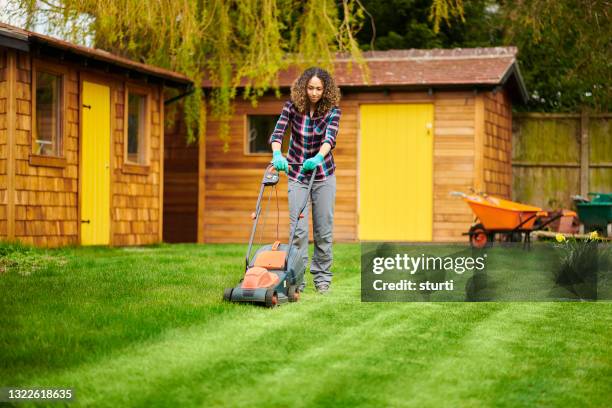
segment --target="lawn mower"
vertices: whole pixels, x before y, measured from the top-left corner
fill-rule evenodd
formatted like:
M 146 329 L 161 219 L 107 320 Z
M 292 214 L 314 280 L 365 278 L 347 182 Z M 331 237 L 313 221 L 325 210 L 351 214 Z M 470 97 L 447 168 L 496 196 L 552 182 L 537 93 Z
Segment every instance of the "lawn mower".
M 277 240 L 272 244 L 265 245 L 259 248 L 251 258 L 251 253 L 261 212 L 261 202 L 266 188 L 275 189 L 279 181 L 280 175 L 271 164 L 266 167 L 261 184 L 255 210 L 252 214 L 253 224 L 245 260 L 245 274 L 237 286 L 225 289 L 223 297 L 225 301 L 255 303 L 264 305 L 271 308 L 284 303 L 298 301 L 300 296 L 300 286 L 303 282 L 306 265 L 301 255 L 293 245 L 293 240 L 297 227 L 296 221 L 290 231 L 288 244 L 281 244 L 278 238 L 278 204 L 277 208 Z M 312 171 L 308 186 L 308 192 L 298 214 L 298 219 L 303 218 L 313 184 L 316 172 Z M 301 166 L 301 163 L 289 163 L 289 165 Z

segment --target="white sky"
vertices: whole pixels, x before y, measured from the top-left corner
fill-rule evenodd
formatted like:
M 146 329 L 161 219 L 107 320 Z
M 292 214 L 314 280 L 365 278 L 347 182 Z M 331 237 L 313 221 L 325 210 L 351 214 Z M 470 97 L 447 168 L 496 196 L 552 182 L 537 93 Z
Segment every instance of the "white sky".
M 21 28 L 25 28 L 25 16 L 19 16 L 20 13 L 15 13 L 18 9 L 15 2 L 10 0 L 0 0 L 0 22 L 12 25 Z M 55 30 L 47 24 L 37 24 L 30 30 L 42 34 L 48 35 L 70 41 L 71 40 L 62 36 Z M 92 47 L 93 45 L 93 35 L 87 35 L 81 45 Z M 84 17 L 82 23 L 86 23 L 88 20 Z

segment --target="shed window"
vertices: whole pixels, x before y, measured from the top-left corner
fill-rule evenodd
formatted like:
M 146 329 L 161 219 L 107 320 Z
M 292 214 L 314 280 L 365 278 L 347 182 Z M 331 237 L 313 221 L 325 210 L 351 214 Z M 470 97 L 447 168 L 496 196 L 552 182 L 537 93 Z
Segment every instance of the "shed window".
M 278 119 L 278 115 L 248 115 L 247 120 L 248 124 L 247 129 L 247 143 L 248 153 L 271 153 L 271 149 L 268 143 L 270 137 L 275 128 L 276 123 Z M 283 151 L 286 151 L 290 132 L 288 124 L 283 140 Z
M 62 130 L 62 115 L 61 102 L 62 76 L 57 74 L 41 71 L 36 71 L 36 86 L 35 101 L 36 117 L 34 133 L 35 137 L 34 149 L 34 153 L 39 155 L 56 156 L 61 156 Z
M 142 164 L 146 164 L 146 119 L 147 99 L 146 95 L 129 92 L 128 97 L 128 111 L 127 162 Z

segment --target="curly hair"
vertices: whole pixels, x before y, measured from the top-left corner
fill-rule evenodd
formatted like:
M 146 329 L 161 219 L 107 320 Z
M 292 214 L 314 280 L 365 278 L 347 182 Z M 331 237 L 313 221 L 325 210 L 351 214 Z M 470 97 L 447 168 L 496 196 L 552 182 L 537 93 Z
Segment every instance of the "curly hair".
M 293 83 L 291 89 L 291 99 L 299 112 L 305 114 L 310 108 L 310 101 L 307 94 L 307 85 L 311 78 L 315 76 L 321 80 L 324 88 L 322 97 L 316 104 L 314 111 L 314 116 L 322 116 L 339 103 L 340 99 L 340 91 L 331 75 L 326 70 L 316 67 L 312 67 L 305 70 Z

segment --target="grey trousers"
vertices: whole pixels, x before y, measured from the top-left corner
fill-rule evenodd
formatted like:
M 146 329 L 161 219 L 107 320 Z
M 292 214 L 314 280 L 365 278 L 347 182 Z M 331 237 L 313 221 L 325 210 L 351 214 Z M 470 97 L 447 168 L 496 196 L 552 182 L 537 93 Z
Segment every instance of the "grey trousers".
M 303 213 L 305 217 L 298 221 L 296 233 L 294 237 L 293 244 L 302 255 L 306 266 L 308 262 L 308 237 L 309 233 L 308 220 L 309 207 L 312 207 L 312 215 L 314 239 L 314 252 L 310 269 L 315 286 L 331 283 L 332 277 L 331 267 L 332 263 L 333 223 L 336 189 L 336 178 L 334 173 L 325 180 L 314 183 L 310 195 L 310 202 Z M 290 179 L 288 183 L 288 195 L 290 215 L 290 228 L 294 227 L 300 207 L 303 203 L 307 193 L 308 185 Z

